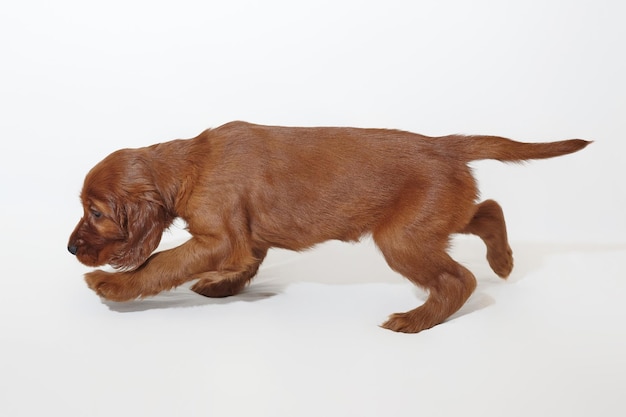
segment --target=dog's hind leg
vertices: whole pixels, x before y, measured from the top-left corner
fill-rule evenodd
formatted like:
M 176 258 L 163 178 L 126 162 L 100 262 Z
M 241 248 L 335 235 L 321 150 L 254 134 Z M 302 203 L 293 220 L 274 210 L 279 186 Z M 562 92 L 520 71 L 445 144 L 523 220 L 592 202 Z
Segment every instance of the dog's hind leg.
M 487 247 L 487 259 L 491 267 L 496 274 L 503 278 L 508 277 L 512 270 L 513 266 L 513 262 L 512 251 L 509 245 L 508 241 L 505 221 L 502 209 L 498 203 L 493 200 L 486 200 L 476 206 L 476 210 L 471 220 L 460 232 L 461 233 L 477 235 L 483 240 Z
M 473 274 L 451 258 L 447 252 L 450 234 L 468 224 L 474 212 L 475 191 L 467 177 L 458 177 L 460 185 L 455 187 L 448 186 L 454 183 L 454 177 L 449 177 L 446 186 L 431 190 L 427 193 L 405 193 L 405 197 L 393 211 L 393 217 L 388 217 L 373 230 L 373 238 L 391 268 L 405 277 L 418 286 L 428 291 L 429 295 L 424 304 L 413 310 L 403 313 L 394 314 L 381 326 L 399 332 L 416 333 L 441 323 L 461 308 L 478 284 Z
M 412 242 L 408 245 L 396 239 L 387 239 L 375 236 L 376 241 L 391 268 L 403 275 L 415 284 L 429 291 L 429 296 L 425 303 L 419 307 L 408 312 L 394 314 L 381 326 L 394 331 L 409 333 L 416 333 L 441 323 L 458 310 L 471 295 L 476 286 L 476 281 L 472 273 L 449 257 L 446 251 L 446 239 L 433 242 Z

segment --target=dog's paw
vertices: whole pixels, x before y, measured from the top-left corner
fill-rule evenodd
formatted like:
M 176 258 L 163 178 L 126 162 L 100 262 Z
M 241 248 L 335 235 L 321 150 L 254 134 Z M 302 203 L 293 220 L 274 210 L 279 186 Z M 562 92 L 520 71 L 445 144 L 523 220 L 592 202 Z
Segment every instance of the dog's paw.
M 100 270 L 96 270 L 85 274 L 85 280 L 89 288 L 105 299 L 113 301 L 127 301 L 137 298 L 140 294 L 135 294 L 131 291 L 129 291 L 127 280 L 124 280 L 123 273 L 112 273 Z
M 434 326 L 434 324 L 427 325 L 424 320 L 416 319 L 415 315 L 411 311 L 406 313 L 400 313 L 392 314 L 386 322 L 381 325 L 383 328 L 397 332 L 406 333 L 416 333 Z
M 205 277 L 201 279 L 192 286 L 191 290 L 203 296 L 214 298 L 221 298 L 234 295 L 240 292 L 243 286 L 241 282 L 222 277 L 221 277 L 215 273 L 207 273 L 202 275 Z
M 512 271 L 514 264 L 511 248 L 507 245 L 506 249 L 501 251 L 496 251 L 492 250 L 488 251 L 487 255 L 487 259 L 491 268 L 499 277 L 503 278 L 507 278 Z

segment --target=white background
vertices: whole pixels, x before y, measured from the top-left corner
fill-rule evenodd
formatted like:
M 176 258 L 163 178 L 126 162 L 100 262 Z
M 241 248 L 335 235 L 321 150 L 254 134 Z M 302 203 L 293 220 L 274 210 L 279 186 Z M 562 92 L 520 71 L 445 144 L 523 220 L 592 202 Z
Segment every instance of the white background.
M 267 416 L 474 416 L 623 416 L 626 384 L 626 273 L 624 133 L 626 129 L 626 5 L 611 0 L 437 1 L 134 1 L 26 1 L 0 5 L 0 168 L 2 231 L 0 295 L 0 414 L 7 416 L 242 415 Z M 480 287 L 464 308 L 446 323 L 419 335 L 399 335 L 377 327 L 388 314 L 417 307 L 426 296 L 387 268 L 369 239 L 358 245 L 330 243 L 303 254 L 274 251 L 244 294 L 225 300 L 206 300 L 182 288 L 152 299 L 125 304 L 104 303 L 86 288 L 81 275 L 88 270 L 66 252 L 67 238 L 83 212 L 77 199 L 85 172 L 112 150 L 189 137 L 233 119 L 279 125 L 339 125 L 399 128 L 431 135 L 456 133 L 504 135 L 527 142 L 582 137 L 596 142 L 578 154 L 521 165 L 505 165 L 489 161 L 473 163 L 484 197 L 497 199 L 504 207 L 517 266 L 508 282 L 500 281 L 487 267 L 481 242 L 471 238 L 456 239 L 452 254 L 477 274 Z M 185 236 L 176 227 L 163 241 L 171 246 Z

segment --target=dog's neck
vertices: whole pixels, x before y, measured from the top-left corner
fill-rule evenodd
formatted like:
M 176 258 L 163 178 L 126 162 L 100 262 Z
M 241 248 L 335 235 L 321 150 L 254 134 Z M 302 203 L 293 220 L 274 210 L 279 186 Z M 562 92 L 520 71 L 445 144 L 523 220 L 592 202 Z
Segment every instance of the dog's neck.
M 175 140 L 148 147 L 150 163 L 151 173 L 154 179 L 153 181 L 158 190 L 168 214 L 173 218 L 183 216 L 182 210 L 186 205 L 189 187 L 186 185 L 195 181 L 198 163 L 189 156 L 195 154 L 190 151 L 194 144 L 192 140 Z

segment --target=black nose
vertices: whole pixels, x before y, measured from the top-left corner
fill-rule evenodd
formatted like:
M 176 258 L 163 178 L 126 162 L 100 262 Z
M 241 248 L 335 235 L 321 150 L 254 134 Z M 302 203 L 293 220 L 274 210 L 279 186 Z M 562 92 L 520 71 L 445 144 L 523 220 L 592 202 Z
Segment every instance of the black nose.
M 68 250 L 72 255 L 76 255 L 78 249 L 77 246 L 71 245 L 68 246 Z

